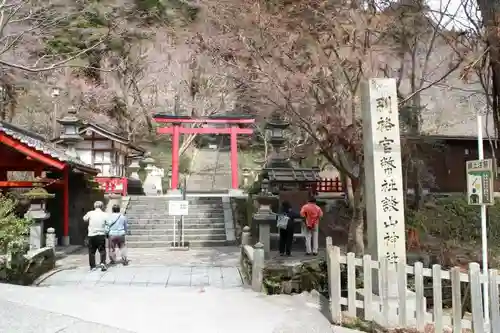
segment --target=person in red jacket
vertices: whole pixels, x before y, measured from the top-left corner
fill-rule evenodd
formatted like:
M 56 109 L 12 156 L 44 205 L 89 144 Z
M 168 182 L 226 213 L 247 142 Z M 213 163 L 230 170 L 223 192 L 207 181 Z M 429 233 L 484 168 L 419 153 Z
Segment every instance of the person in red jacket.
M 312 198 L 301 208 L 300 215 L 305 218 L 305 227 L 306 255 L 318 255 L 318 231 L 320 218 L 323 216 L 323 212 L 320 207 L 316 203 L 316 198 Z

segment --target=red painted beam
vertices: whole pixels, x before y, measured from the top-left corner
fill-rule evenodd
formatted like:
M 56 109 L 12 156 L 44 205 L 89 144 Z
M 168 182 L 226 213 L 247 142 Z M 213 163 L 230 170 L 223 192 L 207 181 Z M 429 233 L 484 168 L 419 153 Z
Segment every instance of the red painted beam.
M 33 181 L 0 181 L 0 188 L 29 188 L 33 187 L 38 186 L 37 184 L 43 183 L 47 183 L 49 182 Z M 56 182 L 50 182 L 50 185 L 61 185 L 63 182 L 59 180 L 54 181 Z
M 62 170 L 66 165 L 66 163 L 57 160 L 53 158 L 49 157 L 22 143 L 8 136 L 4 133 L 0 133 L 0 142 L 12 148 L 25 155 L 46 165 Z
M 255 119 L 229 119 L 219 118 L 215 119 L 207 118 L 189 119 L 185 118 L 153 118 L 156 122 L 161 123 L 190 123 L 188 124 L 196 123 L 219 124 L 251 124 L 255 123 Z
M 68 237 L 69 235 L 69 181 L 69 168 L 65 168 L 63 172 L 63 208 L 63 237 Z
M 187 128 L 179 127 L 178 133 L 183 134 L 231 134 L 231 128 Z M 170 134 L 170 135 L 174 134 L 174 127 L 161 127 L 163 128 L 158 128 L 157 133 L 160 134 Z M 234 130 L 236 134 L 253 134 L 253 129 L 249 128 L 235 128 Z
M 17 160 L 3 160 L 5 161 L 0 161 L 0 169 L 4 169 L 10 171 L 19 171 L 17 170 L 10 170 L 13 169 L 23 169 L 31 171 L 34 171 L 38 169 L 44 171 L 42 170 L 47 170 L 51 168 L 39 162 L 31 160 L 32 161 L 24 160 L 21 161 Z

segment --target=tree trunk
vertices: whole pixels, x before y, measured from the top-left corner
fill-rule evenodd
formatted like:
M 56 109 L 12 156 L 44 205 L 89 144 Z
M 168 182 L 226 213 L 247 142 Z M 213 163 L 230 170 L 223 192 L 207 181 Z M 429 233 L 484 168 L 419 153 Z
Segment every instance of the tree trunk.
M 500 40 L 498 32 L 498 27 L 500 15 L 500 0 L 478 0 L 477 2 L 483 18 L 483 23 L 486 29 L 486 42 L 489 52 L 489 65 L 492 76 L 492 89 L 491 93 L 492 97 L 492 112 L 495 131 L 495 137 L 500 133 Z
M 350 206 L 352 209 L 352 215 L 351 222 L 349 226 L 348 243 L 347 247 L 349 252 L 353 252 L 357 255 L 363 255 L 365 246 L 364 245 L 364 215 L 363 195 L 364 187 L 362 183 L 358 179 L 354 180 L 350 179 L 349 183 L 353 185 L 351 186 L 353 194 L 351 203 L 350 201 Z

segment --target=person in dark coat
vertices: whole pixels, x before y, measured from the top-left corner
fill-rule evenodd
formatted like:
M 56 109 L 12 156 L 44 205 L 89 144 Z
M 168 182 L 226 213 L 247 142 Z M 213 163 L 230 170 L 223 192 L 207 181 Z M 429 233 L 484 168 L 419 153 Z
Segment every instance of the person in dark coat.
M 281 256 L 285 255 L 290 256 L 292 247 L 294 230 L 294 220 L 300 217 L 298 213 L 294 212 L 289 202 L 284 201 L 281 206 L 280 214 L 285 215 L 289 218 L 288 222 L 287 227 L 279 230 L 279 251 Z

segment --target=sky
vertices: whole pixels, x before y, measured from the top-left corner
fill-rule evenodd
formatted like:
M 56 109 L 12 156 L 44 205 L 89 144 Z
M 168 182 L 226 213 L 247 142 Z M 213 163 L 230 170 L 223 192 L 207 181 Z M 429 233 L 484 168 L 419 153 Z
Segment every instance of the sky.
M 433 16 L 436 21 L 438 21 L 443 18 L 442 22 L 443 26 L 448 29 L 464 30 L 473 27 L 468 16 L 472 17 L 475 22 L 480 21 L 480 14 L 477 5 L 477 0 L 428 0 L 427 3 L 433 12 Z M 443 17 L 443 16 L 443 12 L 447 14 Z

